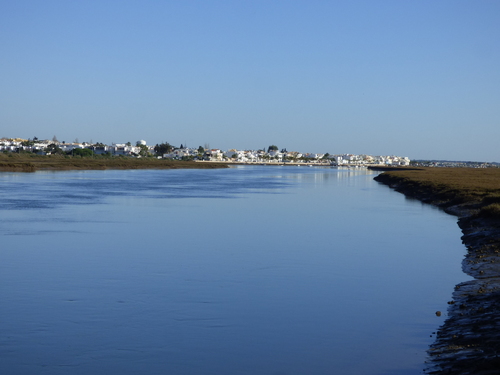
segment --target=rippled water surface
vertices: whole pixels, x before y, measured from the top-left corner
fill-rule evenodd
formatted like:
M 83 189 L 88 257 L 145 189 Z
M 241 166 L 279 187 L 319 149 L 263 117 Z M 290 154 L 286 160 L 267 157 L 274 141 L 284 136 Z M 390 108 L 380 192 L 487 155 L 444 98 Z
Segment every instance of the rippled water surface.
M 261 166 L 213 170 L 160 170 L 6 173 L 0 175 L 0 374 L 271 374 L 421 374 L 430 337 L 446 316 L 435 317 L 436 310 L 445 311 L 455 283 L 466 280 L 460 265 L 464 252 L 455 218 L 411 200 L 372 180 L 373 172 L 324 168 L 270 167 Z

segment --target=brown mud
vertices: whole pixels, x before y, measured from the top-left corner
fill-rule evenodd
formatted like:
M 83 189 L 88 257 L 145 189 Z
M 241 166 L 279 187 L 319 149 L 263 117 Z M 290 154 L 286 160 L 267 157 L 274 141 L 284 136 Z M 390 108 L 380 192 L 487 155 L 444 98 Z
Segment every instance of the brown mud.
M 422 178 L 418 182 L 407 176 L 400 176 L 391 172 L 379 175 L 374 179 L 408 196 L 442 208 L 446 212 L 458 217 L 458 224 L 463 233 L 462 240 L 468 251 L 462 263 L 462 270 L 475 279 L 456 285 L 449 303 L 448 317 L 442 326 L 438 329 L 435 341 L 428 350 L 428 358 L 424 372 L 428 374 L 476 374 L 480 375 L 493 374 L 500 374 L 500 223 L 498 215 L 481 215 L 481 208 L 487 204 L 478 199 L 469 201 L 457 200 L 451 196 L 444 198 L 432 183 Z M 488 194 L 492 194 L 491 184 L 496 185 L 500 191 L 500 181 L 495 177 L 488 181 Z

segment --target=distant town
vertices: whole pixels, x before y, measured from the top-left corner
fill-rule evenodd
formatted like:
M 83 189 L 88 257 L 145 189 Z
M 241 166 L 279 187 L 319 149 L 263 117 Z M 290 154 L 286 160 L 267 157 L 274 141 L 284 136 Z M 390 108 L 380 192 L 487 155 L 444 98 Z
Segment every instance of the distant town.
M 32 139 L 12 138 L 0 138 L 0 152 L 7 153 L 30 153 L 40 155 L 70 155 L 74 157 L 90 157 L 94 156 L 105 157 L 152 157 L 176 160 L 186 160 L 249 164 L 287 164 L 312 164 L 346 166 L 408 166 L 441 167 L 472 167 L 476 168 L 499 167 L 499 163 L 491 163 L 463 161 L 415 160 L 411 161 L 408 157 L 391 155 L 339 154 L 304 153 L 297 151 L 280 150 L 276 145 L 270 145 L 267 149 L 247 150 L 230 149 L 226 151 L 215 148 L 211 148 L 207 145 L 192 148 L 181 145 L 177 147 L 166 142 L 152 146 L 142 139 L 134 144 L 130 142 L 107 145 L 102 143 L 80 142 L 77 139 L 72 143 L 60 142 L 55 136 L 50 140 L 43 140 L 36 137 Z
M 69 155 L 83 157 L 91 156 L 114 157 L 118 156 L 129 157 L 153 157 L 180 160 L 186 160 L 253 164 L 254 163 L 298 163 L 335 165 L 344 166 L 360 166 L 379 165 L 406 166 L 410 165 L 410 158 L 401 156 L 380 156 L 348 154 L 310 153 L 280 149 L 275 145 L 271 145 L 267 149 L 247 150 L 230 149 L 226 151 L 215 148 L 211 148 L 207 145 L 192 148 L 181 145 L 179 147 L 173 146 L 166 142 L 152 146 L 142 139 L 134 144 L 130 142 L 124 143 L 113 143 L 109 145 L 101 143 L 83 142 L 74 141 L 70 143 L 58 141 L 55 136 L 50 140 L 43 140 L 36 137 L 32 139 L 10 138 L 0 138 L 0 152 L 9 153 L 32 153 L 40 155 Z

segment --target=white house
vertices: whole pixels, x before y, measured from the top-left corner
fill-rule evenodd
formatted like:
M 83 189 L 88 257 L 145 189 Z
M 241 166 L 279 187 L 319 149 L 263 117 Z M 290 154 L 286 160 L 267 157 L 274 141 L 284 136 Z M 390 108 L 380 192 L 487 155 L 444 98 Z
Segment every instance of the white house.
M 212 161 L 221 161 L 223 156 L 223 152 L 219 149 L 211 149 L 205 151 L 205 158 Z

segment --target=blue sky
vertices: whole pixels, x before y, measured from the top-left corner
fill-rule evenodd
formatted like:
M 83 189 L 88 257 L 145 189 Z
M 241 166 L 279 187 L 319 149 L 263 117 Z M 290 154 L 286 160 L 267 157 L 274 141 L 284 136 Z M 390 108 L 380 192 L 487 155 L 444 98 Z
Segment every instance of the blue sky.
M 172 1 L 51 1 L 0 0 L 0 137 L 51 138 L 55 135 L 60 141 L 133 142 L 143 139 L 152 144 L 163 142 L 221 148 L 257 149 L 275 144 L 290 151 L 342 153 L 395 154 L 417 159 L 500 161 L 500 1 L 425 1 L 296 1 L 292 0 Z

